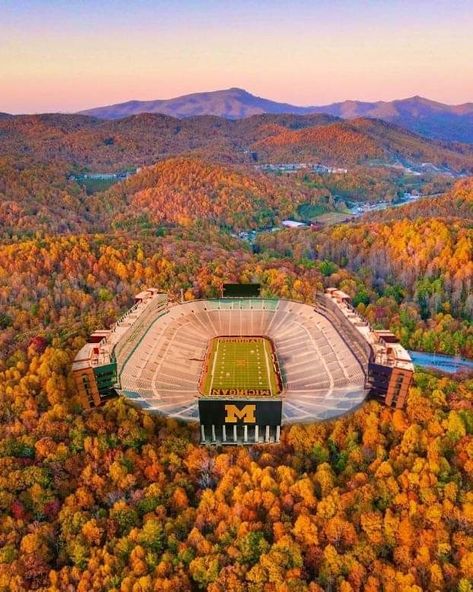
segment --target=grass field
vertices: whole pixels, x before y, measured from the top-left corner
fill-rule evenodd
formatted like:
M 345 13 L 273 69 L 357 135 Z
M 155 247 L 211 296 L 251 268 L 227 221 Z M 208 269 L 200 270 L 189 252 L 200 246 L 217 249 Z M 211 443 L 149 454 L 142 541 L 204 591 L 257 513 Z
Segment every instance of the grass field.
M 344 222 L 346 219 L 351 217 L 351 214 L 348 212 L 336 212 L 328 212 L 314 218 L 314 222 L 315 221 L 322 223 L 328 226 L 338 224 Z
M 201 384 L 201 391 L 203 395 L 222 396 L 274 396 L 280 392 L 278 376 L 272 360 L 273 349 L 269 339 L 261 337 L 217 337 L 211 341 L 206 361 L 206 371 Z

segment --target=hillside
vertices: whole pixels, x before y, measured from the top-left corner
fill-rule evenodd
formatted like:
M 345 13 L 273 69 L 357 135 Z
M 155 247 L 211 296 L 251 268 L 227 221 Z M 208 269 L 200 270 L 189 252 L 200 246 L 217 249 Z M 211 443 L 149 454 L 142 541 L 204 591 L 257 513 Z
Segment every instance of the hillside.
M 424 161 L 458 172 L 473 170 L 473 147 L 463 144 L 441 143 L 428 140 L 396 126 L 376 120 L 362 119 L 346 122 L 324 115 L 258 115 L 234 121 L 212 116 L 200 116 L 182 120 L 164 115 L 143 114 L 118 120 L 106 121 L 81 115 L 57 115 L 19 116 L 0 120 L 0 154 L 15 157 L 22 161 L 33 160 L 41 162 L 59 160 L 70 163 L 77 169 L 84 167 L 92 170 L 111 171 L 134 166 L 150 165 L 162 159 L 182 154 L 190 154 L 223 163 L 250 163 L 272 161 L 320 161 L 340 166 L 377 161 L 421 166 Z
M 232 88 L 210 92 L 195 93 L 165 100 L 141 101 L 130 101 L 113 105 L 89 109 L 80 113 L 104 119 L 118 119 L 143 113 L 160 113 L 179 118 L 184 118 L 202 115 L 213 115 L 229 119 L 236 119 L 264 113 L 276 114 L 285 113 L 300 114 L 323 113 L 346 119 L 355 119 L 363 117 L 380 119 L 404 127 L 427 137 L 469 143 L 473 143 L 473 102 L 460 105 L 448 105 L 417 96 L 399 100 L 370 102 L 349 100 L 320 106 L 303 107 L 274 101 L 258 97 L 242 89 Z
M 144 169 L 127 180 L 114 186 L 107 192 L 89 200 L 89 208 L 95 208 L 99 215 L 111 221 L 115 227 L 128 228 L 135 226 L 145 227 L 165 223 L 185 225 L 201 220 L 241 230 L 274 225 L 278 220 L 294 213 L 300 203 L 317 204 L 320 192 L 306 187 L 303 183 L 291 183 L 286 179 L 272 178 L 260 173 L 250 172 L 215 164 L 192 158 L 173 158 Z
M 381 121 L 361 118 L 349 122 L 341 121 L 321 127 L 296 130 L 286 130 L 256 142 L 252 147 L 258 154 L 260 159 L 275 162 L 319 161 L 336 165 L 352 165 L 381 162 L 392 163 L 400 163 L 404 165 L 421 165 L 430 163 L 441 169 L 448 168 L 458 172 L 473 172 L 473 148 L 465 146 L 442 144 L 429 140 L 390 124 Z
M 325 286 L 337 285 L 351 296 L 359 311 L 377 328 L 388 327 L 396 333 L 408 349 L 450 354 L 461 354 L 473 359 L 473 295 L 471 289 L 473 278 L 473 230 L 469 221 L 424 217 L 411 220 L 399 217 L 392 220 L 362 220 L 354 224 L 343 224 L 318 231 L 303 230 L 287 230 L 259 235 L 257 244 L 261 252 L 321 270 L 325 277 Z
M 416 218 L 427 218 L 434 217 L 444 219 L 454 219 L 463 221 L 467 223 L 473 220 L 473 178 L 468 178 L 459 181 L 444 195 L 438 197 L 422 199 L 408 205 L 402 207 L 401 210 L 386 210 L 382 212 L 373 213 L 365 218 L 372 220 L 390 221 L 402 218 L 407 218 L 412 220 Z
M 85 192 L 76 184 L 67 179 L 67 167 L 58 163 L 29 165 L 18 164 L 13 158 L 0 157 L 0 232 L 3 237 L 26 233 L 31 234 L 38 232 L 56 233 L 85 231 L 90 228 L 92 220 L 87 211 L 85 202 L 86 198 Z
M 352 165 L 373 160 L 383 159 L 384 153 L 373 139 L 368 137 L 353 127 L 344 123 L 336 123 L 322 128 L 309 128 L 295 131 L 287 130 L 257 142 L 253 146 L 257 151 L 261 160 L 277 162 L 319 161 L 333 165 L 338 164 Z
M 191 153 L 207 157 L 220 162 L 252 162 L 249 148 L 254 141 L 274 134 L 282 129 L 324 125 L 334 120 L 331 116 L 315 115 L 306 117 L 289 115 L 276 116 L 266 115 L 257 116 L 242 120 L 232 121 L 216 117 L 204 116 L 181 120 L 163 115 L 144 114 L 113 121 L 104 121 L 81 115 L 47 115 L 17 116 L 0 121 L 0 155 L 13 156 L 23 160 L 48 161 L 56 159 L 70 163 L 75 166 L 104 171 L 114 171 L 121 168 L 152 164 L 161 159 L 185 153 Z
M 234 121 L 211 116 L 201 116 L 180 120 L 164 115 L 143 114 L 119 120 L 106 121 L 81 115 L 46 114 L 34 116 L 17 116 L 0 120 L 0 229 L 10 236 L 18 233 L 104 231 L 112 224 L 146 227 L 205 218 L 217 223 L 244 230 L 273 224 L 283 217 L 294 215 L 299 205 L 308 204 L 333 209 L 334 197 L 358 201 L 392 199 L 411 184 L 429 183 L 434 164 L 439 172 L 469 173 L 473 172 L 473 150 L 470 146 L 435 142 L 379 120 L 359 119 L 348 122 L 324 115 L 258 115 Z M 88 171 L 103 173 L 158 165 L 162 162 L 165 175 L 152 178 L 148 171 L 130 179 L 124 193 L 114 187 L 104 197 L 100 194 L 90 197 L 80 180 L 81 173 Z M 256 172 L 254 165 L 263 162 L 316 162 L 350 169 L 346 175 L 264 175 Z M 423 175 L 411 175 L 409 167 L 421 171 Z M 196 170 L 189 171 L 191 159 Z M 103 206 L 110 199 L 110 208 Z M 175 199 L 177 208 L 170 207 Z
M 427 137 L 469 143 L 473 143 L 473 102 L 460 105 L 448 105 L 421 97 L 416 96 L 402 100 L 369 102 L 357 101 L 346 101 L 314 108 L 313 111 L 326 113 L 346 119 L 355 119 L 360 117 L 377 118 L 404 127 Z

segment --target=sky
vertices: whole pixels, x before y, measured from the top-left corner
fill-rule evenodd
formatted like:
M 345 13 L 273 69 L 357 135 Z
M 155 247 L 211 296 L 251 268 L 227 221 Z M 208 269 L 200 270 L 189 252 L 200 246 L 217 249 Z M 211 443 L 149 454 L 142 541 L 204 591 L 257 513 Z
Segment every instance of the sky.
M 73 111 L 135 99 L 147 100 L 168 98 L 194 92 L 240 87 L 260 96 L 299 105 L 321 105 L 346 99 L 369 100 L 389 100 L 417 95 L 453 104 L 473 101 L 473 0 L 101 0 L 0 0 L 0 111 L 11 113 Z

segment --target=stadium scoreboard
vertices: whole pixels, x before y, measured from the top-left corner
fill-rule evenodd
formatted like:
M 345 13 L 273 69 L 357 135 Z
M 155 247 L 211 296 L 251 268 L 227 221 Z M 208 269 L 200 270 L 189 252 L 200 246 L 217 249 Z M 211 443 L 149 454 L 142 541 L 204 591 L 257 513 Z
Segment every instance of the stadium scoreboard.
M 223 298 L 250 298 L 259 297 L 261 292 L 261 288 L 260 284 L 245 284 L 225 283 L 223 286 Z

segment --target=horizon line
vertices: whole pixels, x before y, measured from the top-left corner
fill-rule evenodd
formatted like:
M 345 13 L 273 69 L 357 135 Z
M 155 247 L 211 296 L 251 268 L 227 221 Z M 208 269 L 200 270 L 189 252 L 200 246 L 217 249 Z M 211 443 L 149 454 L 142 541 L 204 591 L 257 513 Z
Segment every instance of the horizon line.
M 13 116 L 32 115 L 55 114 L 67 115 L 82 114 L 86 114 L 84 112 L 108 107 L 112 107 L 129 103 L 149 103 L 161 101 L 170 101 L 194 95 L 213 94 L 237 90 L 247 93 L 253 97 L 277 103 L 286 104 L 292 107 L 301 108 L 316 108 L 327 107 L 339 104 L 348 103 L 383 104 L 406 101 L 414 99 L 420 99 L 450 107 L 460 107 L 469 105 L 473 105 L 473 100 L 459 103 L 448 103 L 419 94 L 410 95 L 402 98 L 382 99 L 343 99 L 321 104 L 313 103 L 305 105 L 303 104 L 290 103 L 282 99 L 280 100 L 266 97 L 255 94 L 242 87 L 233 86 L 225 88 L 219 88 L 211 90 L 193 91 L 178 95 L 171 96 L 167 98 L 141 99 L 126 99 L 122 101 L 107 103 L 73 111 L 68 110 L 19 112 L 3 111 L 0 107 L 0 113 Z

